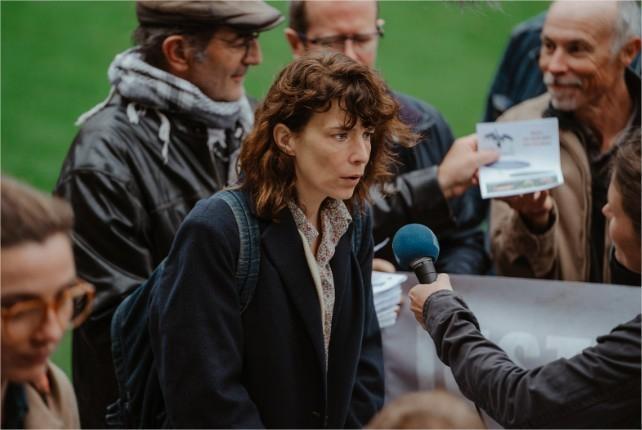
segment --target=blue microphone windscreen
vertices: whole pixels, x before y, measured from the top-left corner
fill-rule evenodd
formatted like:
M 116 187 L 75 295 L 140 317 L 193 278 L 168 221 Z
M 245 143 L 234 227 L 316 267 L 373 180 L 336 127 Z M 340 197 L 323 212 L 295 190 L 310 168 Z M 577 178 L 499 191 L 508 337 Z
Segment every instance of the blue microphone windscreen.
M 435 262 L 439 254 L 439 245 L 436 237 L 432 231 L 427 227 L 421 224 L 408 224 L 398 230 L 393 239 L 392 246 L 396 259 L 402 270 L 411 270 L 410 263 L 419 258 L 426 257 L 431 257 Z

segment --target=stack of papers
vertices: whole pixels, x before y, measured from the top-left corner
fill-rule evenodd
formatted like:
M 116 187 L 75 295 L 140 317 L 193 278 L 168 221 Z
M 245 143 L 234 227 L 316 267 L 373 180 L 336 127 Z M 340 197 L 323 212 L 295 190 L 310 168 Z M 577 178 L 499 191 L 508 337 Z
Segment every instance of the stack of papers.
M 380 328 L 388 327 L 395 324 L 397 316 L 395 310 L 401 300 L 402 291 L 401 286 L 407 278 L 405 274 L 389 273 L 372 271 L 372 283 L 374 304 Z

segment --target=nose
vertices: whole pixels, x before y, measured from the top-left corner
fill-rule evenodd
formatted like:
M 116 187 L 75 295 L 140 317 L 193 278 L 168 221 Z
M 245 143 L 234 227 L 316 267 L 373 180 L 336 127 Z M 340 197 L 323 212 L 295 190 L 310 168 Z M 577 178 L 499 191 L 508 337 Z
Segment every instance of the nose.
M 550 54 L 542 55 L 543 63 L 544 64 L 542 68 L 545 72 L 547 71 L 553 74 L 557 74 L 557 75 L 566 73 L 568 70 L 568 66 L 565 54 L 561 48 L 557 48 Z
M 370 141 L 361 137 L 357 139 L 350 159 L 351 163 L 358 165 L 366 164 L 369 160 L 371 145 Z
M 344 44 L 344 48 L 343 53 L 347 56 L 356 61 L 359 61 L 359 59 L 355 49 L 354 43 L 352 39 L 346 39 Z
M 609 218 L 610 214 L 610 210 L 609 203 L 606 203 L 602 208 L 602 214 L 607 218 Z
M 247 50 L 246 54 L 242 62 L 247 65 L 259 65 L 262 61 L 262 54 L 260 46 L 258 39 L 255 38 L 250 41 Z
M 65 327 L 61 323 L 55 310 L 51 307 L 46 310 L 46 315 L 39 330 L 36 331 L 35 336 L 38 341 L 45 343 L 58 343 L 64 334 Z

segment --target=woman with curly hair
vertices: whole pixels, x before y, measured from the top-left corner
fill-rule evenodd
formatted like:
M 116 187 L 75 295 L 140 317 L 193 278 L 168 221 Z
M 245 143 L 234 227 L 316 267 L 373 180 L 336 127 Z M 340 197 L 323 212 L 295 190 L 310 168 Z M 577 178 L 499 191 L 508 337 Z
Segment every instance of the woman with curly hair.
M 339 53 L 322 53 L 298 58 L 279 74 L 258 111 L 254 128 L 244 143 L 240 155 L 241 181 L 235 193 L 245 201 L 261 235 L 257 282 L 248 302 L 241 299 L 237 286 L 239 254 L 242 240 L 232 209 L 218 194 L 198 204 L 185 220 L 176 237 L 152 303 L 151 324 L 152 344 L 167 412 L 167 425 L 174 427 L 362 427 L 382 405 L 384 393 L 381 339 L 373 304 L 371 280 L 373 249 L 370 217 L 366 201 L 369 187 L 386 180 L 392 160 L 391 146 L 394 141 L 411 142 L 415 136 L 398 119 L 398 106 L 377 73 Z

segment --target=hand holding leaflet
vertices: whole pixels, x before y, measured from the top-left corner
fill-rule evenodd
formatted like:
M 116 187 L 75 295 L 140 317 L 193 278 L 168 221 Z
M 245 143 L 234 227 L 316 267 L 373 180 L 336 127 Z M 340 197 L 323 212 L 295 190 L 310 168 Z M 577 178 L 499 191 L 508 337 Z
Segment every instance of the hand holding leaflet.
M 497 149 L 501 154 L 499 160 L 486 166 L 482 166 L 479 171 L 479 180 L 480 190 L 483 198 L 491 198 L 513 196 L 541 191 L 553 188 L 563 184 L 564 180 L 561 168 L 559 142 L 558 123 L 557 118 L 549 118 L 526 121 L 487 123 L 481 123 L 477 124 L 478 149 Z

